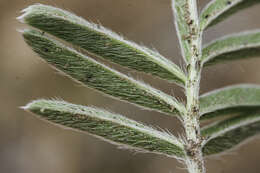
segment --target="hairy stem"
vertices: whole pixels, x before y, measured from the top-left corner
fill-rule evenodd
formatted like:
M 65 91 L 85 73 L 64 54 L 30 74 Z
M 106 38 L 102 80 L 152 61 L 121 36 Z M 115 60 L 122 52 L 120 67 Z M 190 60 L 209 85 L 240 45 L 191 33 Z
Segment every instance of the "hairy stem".
M 183 118 L 186 137 L 186 150 L 187 152 L 186 163 L 189 173 L 205 173 L 204 162 L 201 149 L 201 145 L 202 139 L 200 134 L 199 113 L 199 90 L 201 74 L 201 61 L 200 63 L 201 55 L 201 33 L 199 29 L 199 22 L 197 10 L 197 0 L 186 0 L 187 13 L 186 17 L 190 18 L 186 21 L 193 21 L 188 23 L 189 29 L 189 37 L 191 38 L 190 43 L 190 48 L 191 55 L 190 60 L 187 65 L 188 79 L 186 86 L 186 90 L 187 104 L 186 103 L 187 115 Z

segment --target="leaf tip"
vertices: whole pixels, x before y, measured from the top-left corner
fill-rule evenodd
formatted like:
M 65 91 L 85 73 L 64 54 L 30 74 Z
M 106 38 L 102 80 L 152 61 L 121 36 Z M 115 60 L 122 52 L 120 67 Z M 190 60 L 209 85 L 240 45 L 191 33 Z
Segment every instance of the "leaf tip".
M 32 112 L 33 102 L 31 102 L 23 106 L 18 107 L 24 111 L 28 112 Z
M 22 10 L 21 11 L 22 14 L 16 18 L 19 22 L 24 23 L 26 23 L 26 19 L 25 21 L 26 15 L 27 17 L 29 13 L 30 14 L 34 5 L 32 5 Z
M 23 110 L 31 112 L 36 109 L 41 109 L 41 107 L 44 107 L 44 100 L 35 100 L 33 101 L 28 103 L 24 106 L 20 106 L 19 108 Z
M 29 108 L 28 104 L 24 106 L 20 106 L 19 108 L 23 110 L 27 111 Z
M 27 23 L 27 20 L 26 20 L 28 16 L 32 14 L 34 12 L 40 11 L 36 9 L 39 9 L 40 7 L 47 6 L 39 3 L 37 3 L 32 5 L 31 5 L 26 8 L 25 7 L 22 11 L 21 9 L 21 15 L 16 18 L 19 22 L 23 23 Z
M 22 34 L 26 31 L 24 29 L 16 29 L 17 32 Z

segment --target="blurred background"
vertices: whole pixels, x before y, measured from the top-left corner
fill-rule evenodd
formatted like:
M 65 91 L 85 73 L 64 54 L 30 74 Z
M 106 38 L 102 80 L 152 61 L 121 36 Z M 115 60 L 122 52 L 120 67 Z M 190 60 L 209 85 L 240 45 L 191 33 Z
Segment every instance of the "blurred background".
M 148 46 L 156 48 L 159 52 L 179 65 L 183 66 L 176 36 L 170 4 L 170 0 L 63 0 L 47 0 L 43 1 L 27 0 L 0 0 L 0 138 L 0 173 L 99 173 L 103 172 L 110 173 L 185 173 L 184 167 L 180 164 L 176 160 L 152 154 L 140 154 L 118 149 L 112 145 L 85 134 L 78 133 L 60 128 L 39 120 L 30 114 L 18 108 L 33 100 L 39 98 L 52 98 L 57 97 L 73 103 L 101 107 L 124 115 L 128 117 L 151 125 L 169 129 L 172 133 L 176 134 L 181 132 L 180 124 L 177 119 L 168 117 L 152 111 L 145 111 L 132 105 L 109 98 L 97 92 L 79 85 L 67 78 L 60 75 L 39 59 L 23 41 L 22 36 L 15 30 L 27 27 L 19 23 L 15 18 L 20 15 L 20 10 L 33 3 L 42 3 L 56 6 L 65 9 L 94 22 L 98 22 L 111 29 L 122 34 L 129 39 Z M 242 82 L 260 84 L 260 59 L 255 59 L 235 62 L 216 66 L 204 70 L 203 75 L 201 91 L 203 93 L 213 89 Z M 211 173 L 259 173 L 260 167 L 260 139 L 251 141 L 247 144 L 221 157 L 214 157 L 206 160 L 207 170 Z M 234 32 L 260 28 L 259 15 L 260 6 L 258 5 L 237 14 L 207 31 L 204 36 L 205 43 L 215 38 Z M 180 88 L 149 76 L 139 74 L 117 67 L 117 69 L 136 78 L 144 81 L 169 94 L 173 94 L 183 100 L 184 98 Z M 200 0 L 199 5 L 200 9 L 210 0 Z

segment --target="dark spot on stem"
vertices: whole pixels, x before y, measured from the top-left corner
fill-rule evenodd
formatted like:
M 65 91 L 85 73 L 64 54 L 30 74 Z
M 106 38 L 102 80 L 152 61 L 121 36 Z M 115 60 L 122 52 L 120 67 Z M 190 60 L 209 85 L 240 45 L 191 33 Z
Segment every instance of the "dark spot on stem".
M 193 149 L 188 149 L 187 151 L 187 155 L 193 157 L 195 155 L 195 151 L 194 153 Z
M 227 1 L 227 5 L 231 5 L 233 3 L 231 1 Z
M 186 67 L 186 70 L 189 71 L 190 70 L 190 66 L 192 65 L 188 64 Z
M 188 21 L 188 25 L 192 25 L 193 24 L 193 20 L 189 20 L 191 21 Z
M 209 16 L 209 14 L 208 14 L 206 15 L 205 16 L 206 20 Z
M 196 61 L 196 67 L 194 67 L 198 70 L 200 70 L 201 66 L 201 61 L 199 60 L 200 61 Z
M 198 129 L 195 129 L 196 136 L 197 135 L 199 134 Z

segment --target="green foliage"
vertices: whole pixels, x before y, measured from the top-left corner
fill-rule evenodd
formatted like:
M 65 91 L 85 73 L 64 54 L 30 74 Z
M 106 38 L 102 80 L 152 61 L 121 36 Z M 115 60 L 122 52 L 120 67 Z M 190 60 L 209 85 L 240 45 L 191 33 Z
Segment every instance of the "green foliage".
M 190 61 L 192 54 L 192 49 L 191 40 L 192 42 L 191 32 L 189 26 L 190 25 L 192 25 L 195 21 L 194 19 L 190 19 L 191 13 L 190 15 L 189 9 L 191 4 L 187 3 L 187 0 L 173 0 L 172 3 L 173 12 L 175 17 L 175 24 L 177 32 L 177 33 L 180 43 L 182 55 L 184 59 L 187 63 Z
M 232 15 L 242 10 L 250 7 L 256 4 L 260 3 L 260 1 L 258 0 L 212 0 L 203 10 L 202 14 L 200 16 L 200 26 L 201 30 L 203 30 L 220 22 Z
M 207 113 L 206 117 L 209 118 L 216 116 L 216 115 L 221 116 L 221 113 L 226 114 L 233 112 L 248 111 L 250 111 L 250 108 L 254 109 L 259 107 L 260 105 L 260 86 L 247 84 L 244 84 L 240 85 L 236 85 L 223 88 L 204 94 L 200 97 L 200 113 L 202 117 Z M 224 111 L 226 110 L 227 112 Z
M 239 144 L 243 143 L 245 140 L 256 135 L 260 133 L 260 114 L 259 112 L 256 112 L 252 113 L 245 113 L 238 116 L 221 121 L 209 126 L 202 129 L 202 135 L 207 138 L 207 140 L 203 148 L 203 152 L 206 156 L 207 155 L 217 154 L 227 150 L 233 148 Z
M 89 87 L 97 90 L 117 98 L 134 103 L 140 106 L 153 109 L 173 115 L 184 110 L 184 106 L 178 102 L 176 99 L 142 83 L 132 79 L 116 71 L 111 69 L 80 53 L 74 50 L 63 45 L 57 41 L 55 41 L 42 34 L 43 33 L 33 30 L 27 30 L 22 33 L 27 44 L 31 46 L 34 51 L 40 55 L 43 59 L 56 68 L 61 71 L 85 85 Z
M 217 154 L 231 149 L 259 133 L 260 129 L 260 86 L 249 84 L 241 84 L 218 89 L 199 96 L 201 73 L 203 67 L 218 63 L 260 56 L 260 31 L 253 31 L 234 34 L 213 41 L 202 49 L 202 36 L 205 29 L 218 23 L 233 14 L 260 2 L 259 0 L 212 0 L 198 16 L 196 0 L 172 0 L 172 5 L 175 18 L 175 23 L 183 58 L 186 64 L 185 73 L 179 67 L 155 51 L 127 40 L 102 26 L 91 23 L 69 12 L 53 7 L 39 4 L 30 6 L 23 10 L 24 14 L 17 19 L 36 29 L 24 30 L 22 34 L 26 43 L 45 61 L 59 71 L 84 85 L 114 98 L 129 102 L 141 107 L 158 111 L 171 115 L 176 115 L 183 125 L 186 133 L 180 139 L 171 134 L 151 128 L 119 115 L 95 108 L 71 104 L 64 101 L 46 100 L 38 100 L 30 103 L 23 108 L 35 114 L 40 118 L 52 123 L 91 134 L 111 143 L 139 151 L 161 154 L 177 158 L 185 163 L 190 173 L 205 173 L 203 156 Z M 186 101 L 185 105 L 175 98 L 112 69 L 96 60 L 60 43 L 57 39 L 61 39 L 66 42 L 83 49 L 91 56 L 101 58 L 128 68 L 143 72 L 177 84 L 184 88 L 186 96 Z M 211 119 L 211 124 L 200 129 L 200 120 Z M 223 116 L 224 120 L 215 122 L 213 118 Z
M 185 85 L 186 77 L 180 68 L 172 62 L 165 58 L 157 52 L 129 41 L 107 29 L 99 25 L 94 24 L 87 21 L 66 11 L 56 8 L 44 5 L 34 5 L 24 10 L 25 14 L 22 18 L 23 22 L 29 25 L 51 34 L 68 42 L 81 47 L 82 48 L 92 55 L 108 60 L 126 67 L 151 74 L 167 80 L 171 82 L 175 82 L 180 85 Z M 63 29 L 60 29 L 61 25 Z
M 210 112 L 203 114 L 200 118 L 201 121 L 207 120 L 211 120 L 215 118 L 222 117 L 226 118 L 227 117 L 243 114 L 249 114 L 258 111 L 260 111 L 260 106 L 239 106 L 235 107 L 231 107 L 223 109 L 216 110 L 212 112 Z
M 220 63 L 236 60 L 249 58 L 258 57 L 260 56 L 260 32 L 258 31 L 249 31 L 251 32 L 240 33 L 222 38 L 214 41 L 208 45 L 203 49 L 203 55 L 202 59 L 203 63 L 205 63 L 206 66 L 215 64 Z
M 104 140 L 108 140 L 110 142 L 123 147 L 143 152 L 151 152 L 155 153 L 162 154 L 172 157 L 184 157 L 184 152 L 182 143 L 177 140 L 174 136 L 170 135 L 165 132 L 161 132 L 129 119 L 117 114 L 113 114 L 109 112 L 102 110 L 94 108 L 71 104 L 63 101 L 47 100 L 38 100 L 31 103 L 24 107 L 24 109 L 34 113 L 44 119 L 56 124 L 60 125 L 92 134 L 100 137 Z

